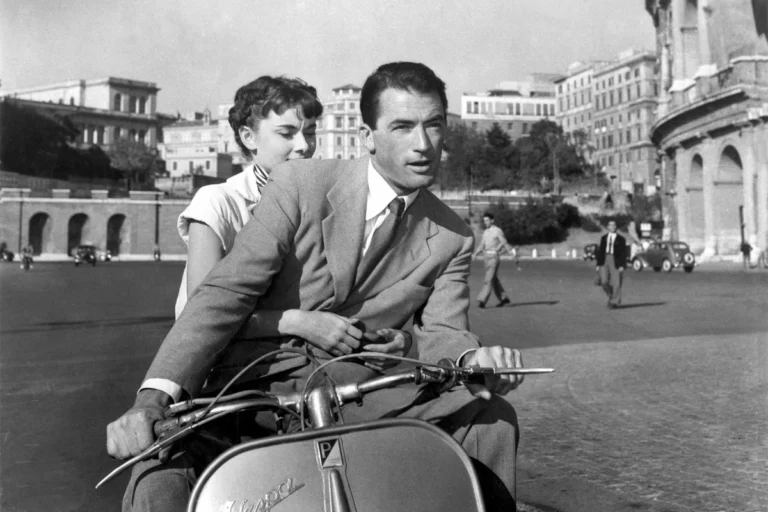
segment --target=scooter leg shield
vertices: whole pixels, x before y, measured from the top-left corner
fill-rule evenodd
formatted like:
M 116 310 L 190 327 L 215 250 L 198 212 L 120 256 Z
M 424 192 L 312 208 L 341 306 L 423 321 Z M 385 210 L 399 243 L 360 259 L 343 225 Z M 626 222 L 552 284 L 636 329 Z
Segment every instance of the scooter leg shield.
M 235 512 L 242 510 L 269 511 L 279 503 L 279 510 L 286 512 L 316 510 L 340 512 L 398 511 L 443 512 L 447 510 L 484 511 L 479 483 L 470 458 L 453 438 L 433 425 L 419 420 L 398 418 L 312 430 L 247 442 L 230 449 L 214 461 L 201 476 L 193 491 L 188 510 L 192 512 L 210 511 Z

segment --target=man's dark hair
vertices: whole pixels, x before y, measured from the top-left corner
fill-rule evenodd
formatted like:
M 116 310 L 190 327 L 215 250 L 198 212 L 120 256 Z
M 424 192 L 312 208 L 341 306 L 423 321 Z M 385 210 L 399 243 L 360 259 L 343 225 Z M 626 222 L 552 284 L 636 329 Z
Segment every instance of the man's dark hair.
M 485 213 L 484 213 L 483 217 L 486 217 L 492 220 L 494 220 L 494 215 L 492 213 L 488 212 L 487 212 Z
M 379 113 L 379 97 L 386 89 L 391 88 L 403 91 L 413 91 L 425 94 L 435 92 L 439 95 L 445 114 L 448 104 L 445 89 L 445 83 L 429 68 L 423 64 L 411 62 L 392 62 L 381 66 L 367 78 L 362 88 L 360 105 L 363 122 L 368 125 L 371 129 L 375 129 Z
M 250 156 L 251 152 L 243 143 L 239 134 L 239 128 L 245 125 L 257 131 L 261 120 L 265 119 L 272 111 L 281 116 L 287 109 L 298 108 L 303 118 L 315 118 L 322 115 L 323 107 L 317 96 L 316 89 L 300 79 L 281 76 L 262 76 L 257 79 L 239 88 L 235 95 L 234 104 L 229 111 L 229 123 L 234 133 L 235 141 L 245 156 Z

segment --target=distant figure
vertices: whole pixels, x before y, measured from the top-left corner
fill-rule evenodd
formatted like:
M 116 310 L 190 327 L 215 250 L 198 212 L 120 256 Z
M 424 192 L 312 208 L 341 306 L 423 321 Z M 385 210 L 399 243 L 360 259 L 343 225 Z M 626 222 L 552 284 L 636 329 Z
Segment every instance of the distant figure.
M 21 268 L 26 270 L 27 269 L 33 268 L 33 258 L 34 250 L 32 245 L 29 243 L 23 247 L 21 251 Z
M 159 246 L 157 245 L 154 246 L 153 254 L 154 260 L 159 262 L 161 259 L 161 251 Z
M 596 255 L 597 269 L 600 275 L 600 280 L 603 289 L 608 297 L 608 309 L 616 309 L 621 303 L 621 295 L 623 280 L 623 272 L 625 268 L 627 259 L 627 247 L 625 238 L 616 232 L 617 226 L 615 221 L 609 221 L 607 228 L 609 232 L 601 238 L 599 246 Z
M 498 227 L 494 225 L 494 217 L 490 212 L 483 215 L 483 221 L 486 229 L 483 234 L 481 242 L 473 254 L 472 259 L 474 260 L 480 252 L 485 252 L 484 259 L 485 273 L 483 286 L 477 298 L 478 307 L 484 308 L 488 299 L 493 291 L 499 301 L 498 307 L 502 307 L 510 303 L 509 299 L 506 295 L 505 291 L 497 275 L 500 262 L 500 252 L 505 249 L 509 254 L 516 255 L 515 251 L 508 243 L 502 230 Z M 519 264 L 516 263 L 519 271 Z
M 745 269 L 749 269 L 750 265 L 750 259 L 752 248 L 748 242 L 744 241 L 741 245 L 740 249 L 742 253 L 743 259 L 743 265 Z

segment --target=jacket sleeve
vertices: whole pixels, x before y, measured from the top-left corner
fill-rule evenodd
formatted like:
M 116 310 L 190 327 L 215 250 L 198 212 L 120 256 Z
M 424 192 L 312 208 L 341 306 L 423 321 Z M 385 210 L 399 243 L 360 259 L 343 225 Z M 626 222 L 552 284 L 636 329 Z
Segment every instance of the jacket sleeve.
M 417 344 L 420 360 L 435 362 L 442 358 L 454 359 L 467 350 L 480 348 L 479 337 L 469 332 L 468 312 L 470 300 L 468 280 L 472 251 L 474 243 L 473 236 L 469 235 L 465 239 L 462 247 L 435 281 L 432 291 L 424 305 L 415 313 L 413 324 L 414 340 Z
M 596 254 L 596 266 L 602 266 L 605 264 L 605 260 L 607 247 L 606 248 L 607 239 L 607 235 L 604 235 L 600 240 Z
M 231 252 L 216 265 L 190 298 L 184 310 L 161 345 L 144 379 L 161 378 L 177 383 L 192 397 L 197 395 L 217 358 L 253 311 L 260 297 L 266 292 L 274 276 L 282 269 L 283 260 L 290 249 L 299 220 L 300 212 L 295 196 L 296 190 L 284 175 L 273 172 L 269 186 L 264 187 L 262 199 L 254 210 L 254 216 L 237 236 Z

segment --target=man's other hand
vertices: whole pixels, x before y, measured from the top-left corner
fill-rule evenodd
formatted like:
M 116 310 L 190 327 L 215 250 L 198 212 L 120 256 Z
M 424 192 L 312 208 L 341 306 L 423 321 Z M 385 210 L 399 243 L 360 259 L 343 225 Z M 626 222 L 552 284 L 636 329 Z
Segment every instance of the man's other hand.
M 362 350 L 405 357 L 410 351 L 412 344 L 412 338 L 410 333 L 395 329 L 380 329 L 375 332 L 376 338 L 371 337 L 371 342 L 362 346 Z M 366 362 L 377 369 L 384 370 L 398 365 L 400 361 L 386 360 L 370 360 Z
M 478 366 L 500 368 L 523 368 L 522 356 L 519 350 L 498 346 L 492 347 L 482 347 L 464 356 L 460 364 L 465 367 Z M 476 397 L 489 400 L 492 393 L 503 395 L 516 388 L 523 382 L 523 375 L 492 375 L 484 377 L 484 384 L 465 382 L 467 389 Z
M 302 311 L 301 337 L 313 345 L 323 350 L 332 356 L 336 357 L 349 354 L 358 349 L 363 339 L 363 331 L 357 327 L 357 319 L 344 317 L 330 312 L 312 311 Z
M 110 456 L 120 460 L 126 460 L 142 452 L 154 442 L 155 438 L 153 427 L 155 422 L 164 418 L 164 408 L 171 403 L 172 399 L 164 392 L 152 389 L 146 389 L 139 392 L 134 406 L 119 418 L 107 426 L 107 450 Z

